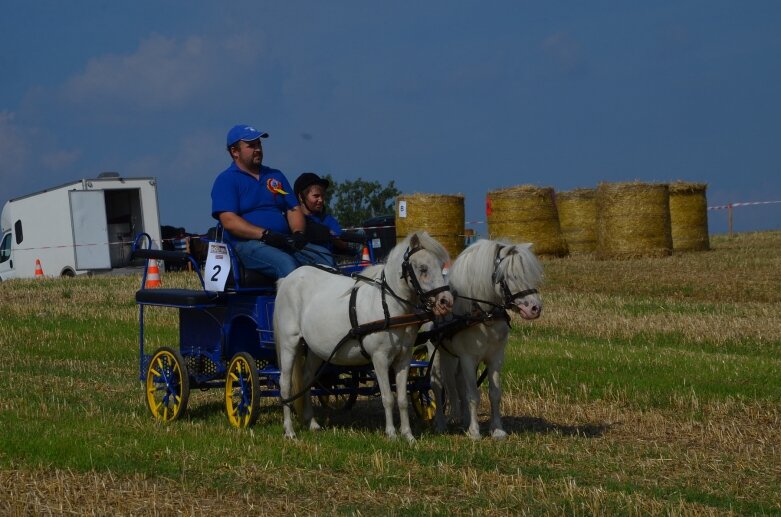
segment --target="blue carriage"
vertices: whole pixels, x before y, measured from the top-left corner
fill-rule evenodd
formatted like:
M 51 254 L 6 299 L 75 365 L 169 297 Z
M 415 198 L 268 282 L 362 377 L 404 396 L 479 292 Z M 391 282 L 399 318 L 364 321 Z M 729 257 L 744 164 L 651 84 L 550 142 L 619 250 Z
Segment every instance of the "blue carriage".
M 134 256 L 148 261 L 135 299 L 139 307 L 139 378 L 144 384 L 146 405 L 155 419 L 164 422 L 176 420 L 187 410 L 190 390 L 223 389 L 227 419 L 233 427 L 250 427 L 258 418 L 262 399 L 278 401 L 280 372 L 278 368 L 272 323 L 276 292 L 275 282 L 254 271 L 243 268 L 228 246 L 231 268 L 224 291 L 208 291 L 200 265 L 188 252 L 151 249 L 151 239 L 142 233 L 133 244 Z M 373 396 L 378 393 L 371 365 L 347 368 L 327 365 L 318 375 L 312 387 L 312 394 L 323 405 L 333 409 L 349 409 L 360 395 Z M 179 346 L 163 346 L 151 352 L 145 349 L 145 311 L 152 307 L 161 307 L 178 310 Z M 190 265 L 200 284 L 200 289 L 162 288 L 146 288 L 150 260 Z M 407 389 L 413 396 L 413 405 L 418 415 L 427 420 L 431 419 L 434 409 L 426 373 L 430 365 L 424 352 L 413 361 Z M 339 266 L 345 274 L 357 272 L 367 264 L 359 257 Z M 365 247 L 370 253 L 369 261 L 374 262 L 371 247 Z

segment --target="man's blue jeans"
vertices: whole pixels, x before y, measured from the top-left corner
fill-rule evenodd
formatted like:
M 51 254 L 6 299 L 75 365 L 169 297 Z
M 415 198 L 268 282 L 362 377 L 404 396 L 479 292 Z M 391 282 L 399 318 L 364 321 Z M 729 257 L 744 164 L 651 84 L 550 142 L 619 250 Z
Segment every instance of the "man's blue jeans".
M 257 270 L 266 276 L 276 279 L 285 277 L 295 269 L 302 265 L 323 264 L 328 266 L 335 267 L 335 261 L 330 251 L 323 247 L 309 243 L 305 248 L 291 252 L 284 251 L 256 240 L 234 242 L 233 247 L 245 268 Z

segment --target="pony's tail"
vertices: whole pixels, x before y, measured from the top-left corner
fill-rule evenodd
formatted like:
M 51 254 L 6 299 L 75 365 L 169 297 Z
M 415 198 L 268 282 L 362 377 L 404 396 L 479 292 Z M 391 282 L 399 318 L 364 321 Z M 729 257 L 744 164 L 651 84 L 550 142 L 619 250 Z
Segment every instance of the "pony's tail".
M 298 346 L 295 351 L 295 356 L 292 363 L 292 368 L 290 373 L 291 383 L 289 397 L 296 397 L 293 403 L 293 408 L 300 420 L 303 414 L 304 404 L 303 397 L 300 392 L 303 385 L 303 363 L 305 359 L 302 352 L 302 347 Z M 281 370 L 281 350 L 283 346 L 280 340 L 284 332 L 280 312 L 275 309 L 273 317 L 273 325 L 277 365 Z M 286 292 L 281 287 L 286 278 L 282 278 L 277 281 L 277 288 L 276 307 L 279 307 Z
M 290 390 L 289 397 L 296 397 L 292 402 L 294 411 L 300 420 L 302 418 L 304 406 L 304 396 L 300 394 L 303 386 L 303 367 L 305 358 L 300 348 L 296 352 L 292 365 L 290 376 Z M 277 360 L 277 365 L 281 365 L 280 349 L 280 345 L 277 341 L 275 348 Z M 275 338 L 280 333 L 275 331 Z

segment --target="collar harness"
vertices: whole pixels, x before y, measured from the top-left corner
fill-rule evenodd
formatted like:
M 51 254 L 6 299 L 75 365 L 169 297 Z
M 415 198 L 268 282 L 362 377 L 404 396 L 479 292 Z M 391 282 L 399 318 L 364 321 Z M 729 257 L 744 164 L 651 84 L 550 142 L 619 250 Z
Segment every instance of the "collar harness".
M 364 348 L 363 336 L 389 329 L 408 326 L 416 324 L 420 325 L 433 320 L 432 303 L 427 300 L 439 293 L 450 290 L 449 286 L 445 285 L 428 291 L 423 290 L 409 261 L 410 256 L 424 248 L 416 247 L 406 251 L 403 258 L 401 279 L 405 279 L 415 291 L 419 298 L 418 304 L 414 304 L 396 294 L 387 282 L 384 269 L 379 279 L 369 278 L 356 273 L 351 276 L 356 279 L 356 283 L 351 290 L 349 304 L 349 313 L 351 328 L 347 333 L 337 344 L 329 357 L 321 364 L 309 385 L 298 393 L 286 399 L 281 400 L 281 404 L 288 404 L 300 397 L 309 389 L 316 384 L 323 372 L 339 349 L 347 342 L 355 338 L 359 342 L 361 353 L 369 362 L 371 357 Z M 358 289 L 362 286 L 359 282 L 364 282 L 377 287 L 381 290 L 381 299 L 384 315 L 383 319 L 360 324 L 358 322 L 356 302 Z M 390 316 L 386 298 L 386 294 L 390 294 L 395 299 L 411 307 L 412 312 L 395 316 Z M 320 265 L 310 265 L 314 267 L 335 274 L 340 274 L 338 270 L 334 268 Z
M 508 285 L 504 275 L 500 275 L 500 265 L 510 254 L 499 256 L 503 247 L 500 243 L 496 249 L 494 257 L 494 269 L 491 277 L 493 284 L 498 284 L 502 294 L 503 302 L 502 306 L 490 301 L 470 297 L 453 293 L 457 297 L 472 301 L 472 312 L 466 315 L 453 315 L 452 319 L 441 325 L 434 326 L 431 330 L 419 333 L 416 342 L 416 346 L 429 340 L 452 355 L 443 344 L 443 339 L 451 337 L 465 329 L 480 324 L 501 320 L 510 326 L 510 318 L 507 311 L 512 309 L 515 299 L 538 293 L 537 288 L 531 288 L 512 293 Z M 480 304 L 488 305 L 491 309 L 485 310 Z

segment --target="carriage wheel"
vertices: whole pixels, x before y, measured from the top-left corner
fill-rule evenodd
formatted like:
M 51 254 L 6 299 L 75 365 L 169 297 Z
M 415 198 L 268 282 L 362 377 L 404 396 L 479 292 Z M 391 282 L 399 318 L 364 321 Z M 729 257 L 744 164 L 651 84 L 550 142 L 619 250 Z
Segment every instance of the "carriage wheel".
M 316 385 L 316 389 L 323 391 L 318 396 L 319 403 L 324 407 L 335 410 L 347 410 L 351 409 L 357 400 L 359 380 L 358 371 L 344 372 L 323 375 Z
M 169 422 L 178 418 L 186 409 L 189 397 L 189 377 L 184 360 L 179 352 L 167 347 L 162 347 L 157 350 L 150 360 L 147 368 L 145 385 L 147 406 L 155 419 L 165 422 Z
M 433 392 L 430 386 L 430 379 L 427 378 L 428 366 L 412 366 L 409 371 L 409 381 L 410 391 L 409 395 L 412 403 L 412 406 L 417 416 L 426 423 L 432 423 L 436 409 L 436 405 Z M 414 353 L 413 358 L 414 362 L 428 361 L 428 355 L 427 351 L 424 347 Z
M 245 352 L 239 352 L 233 357 L 227 370 L 225 386 L 225 396 L 226 412 L 229 423 L 234 427 L 240 428 L 252 426 L 257 420 L 260 408 L 260 387 L 256 363 L 252 356 Z

